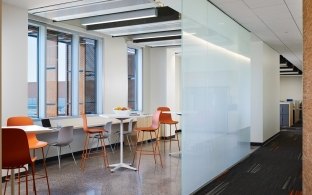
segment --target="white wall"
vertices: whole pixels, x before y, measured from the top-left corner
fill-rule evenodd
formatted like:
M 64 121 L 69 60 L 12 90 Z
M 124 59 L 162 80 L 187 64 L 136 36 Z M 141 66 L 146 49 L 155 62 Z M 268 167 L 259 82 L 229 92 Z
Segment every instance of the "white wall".
M 279 98 L 280 82 L 279 69 L 280 65 L 279 60 L 279 54 L 271 48 L 264 44 L 263 45 L 263 102 L 263 142 L 267 140 L 274 135 L 280 131 L 280 115 L 279 110 L 280 106 L 279 104 L 280 100 Z
M 27 98 L 28 94 L 27 87 L 27 60 L 28 40 L 27 36 L 28 30 L 28 22 L 27 18 L 28 14 L 26 9 L 23 9 L 4 3 L 2 7 L 2 70 L 1 74 L 2 84 L 2 109 L 1 113 L 2 121 L 2 125 L 6 125 L 6 120 L 9 116 L 18 115 L 27 115 Z
M 280 100 L 285 101 L 286 101 L 286 99 L 300 100 L 301 102 L 303 99 L 303 91 L 302 76 L 280 76 Z
M 127 108 L 128 102 L 128 75 L 127 46 L 125 40 L 122 38 L 104 38 L 104 66 L 103 70 L 104 78 L 104 92 L 103 96 L 104 106 L 104 113 L 112 113 L 114 107 L 119 106 L 126 106 Z
M 250 137 L 251 135 L 250 141 L 253 142 L 262 143 L 263 141 L 263 76 L 262 53 L 262 47 L 263 43 L 260 41 L 252 41 L 251 44 L 251 98 L 251 128 Z
M 280 88 L 279 79 L 279 54 L 257 38 L 253 37 L 251 44 L 251 49 L 252 57 L 251 59 L 252 69 L 251 106 L 251 142 L 262 143 L 274 135 L 279 131 L 279 86 Z

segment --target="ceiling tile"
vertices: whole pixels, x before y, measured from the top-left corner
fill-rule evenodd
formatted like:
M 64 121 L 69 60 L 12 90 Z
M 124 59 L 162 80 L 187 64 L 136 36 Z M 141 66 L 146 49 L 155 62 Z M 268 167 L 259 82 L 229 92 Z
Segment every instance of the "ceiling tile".
M 268 7 L 276 5 L 279 5 L 284 4 L 283 0 L 243 0 L 243 2 L 245 2 L 248 6 L 249 8 L 254 9 L 252 8 Z

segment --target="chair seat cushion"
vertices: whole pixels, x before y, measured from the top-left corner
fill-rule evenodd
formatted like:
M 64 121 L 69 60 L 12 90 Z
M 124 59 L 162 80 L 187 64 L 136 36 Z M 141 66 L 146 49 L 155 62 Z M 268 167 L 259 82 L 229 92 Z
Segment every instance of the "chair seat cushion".
M 86 132 L 91 134 L 96 133 L 100 133 L 104 132 L 104 129 L 96 128 L 88 128 L 88 130 Z
M 179 121 L 167 120 L 163 120 L 165 121 L 161 121 L 160 124 L 177 124 L 178 122 Z
M 29 149 L 36 149 L 44 147 L 48 145 L 48 143 L 47 142 L 39 141 L 37 142 L 35 142 L 29 143 Z
M 158 130 L 151 127 L 143 127 L 141 128 L 136 128 L 137 131 L 153 131 Z

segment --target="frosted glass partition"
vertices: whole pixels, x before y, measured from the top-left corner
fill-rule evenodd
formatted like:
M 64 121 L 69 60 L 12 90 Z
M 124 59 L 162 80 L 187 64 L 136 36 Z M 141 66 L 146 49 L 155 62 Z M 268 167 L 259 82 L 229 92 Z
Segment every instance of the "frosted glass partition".
M 182 130 L 182 194 L 189 194 L 193 192 L 233 165 L 247 155 L 250 151 L 250 88 L 251 84 L 250 71 L 249 44 L 249 32 L 243 28 L 206 0 L 197 0 L 196 3 L 192 0 L 182 0 L 182 28 L 183 34 L 182 39 L 182 107 L 183 113 Z

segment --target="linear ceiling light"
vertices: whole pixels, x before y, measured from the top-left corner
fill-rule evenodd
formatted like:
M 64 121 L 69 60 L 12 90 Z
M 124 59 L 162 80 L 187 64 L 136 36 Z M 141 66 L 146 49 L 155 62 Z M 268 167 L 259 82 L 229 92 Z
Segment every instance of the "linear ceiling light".
M 101 16 L 97 16 L 88 18 L 84 18 L 80 20 L 81 25 L 85 25 L 83 26 L 90 25 L 99 24 L 115 22 L 131 20 L 146 18 L 157 17 L 157 9 L 155 8 L 151 8 L 149 9 L 145 9 L 133 11 L 117 13 L 115 14 L 110 14 Z
M 171 31 L 159 32 L 152 33 L 148 33 L 136 35 L 133 35 L 132 38 L 133 40 L 144 39 L 158 38 L 163 37 L 182 36 L 181 35 L 181 30 L 175 30 Z
M 293 71 L 293 68 L 281 68 L 280 71 L 281 72 Z
M 280 72 L 281 75 L 292 75 L 299 74 L 298 70 L 297 72 Z

